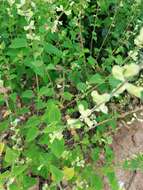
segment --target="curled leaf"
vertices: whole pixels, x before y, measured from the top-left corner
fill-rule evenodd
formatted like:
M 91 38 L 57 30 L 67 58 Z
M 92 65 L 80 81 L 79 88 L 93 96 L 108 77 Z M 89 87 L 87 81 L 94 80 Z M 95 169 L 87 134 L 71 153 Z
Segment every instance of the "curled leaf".
M 97 102 L 95 103 L 99 104 L 103 102 L 104 103 L 109 101 L 110 99 L 110 94 L 106 93 L 105 93 L 101 95 L 96 91 L 93 91 L 91 94 L 92 97 L 94 102 Z
M 123 73 L 123 68 L 117 65 L 115 65 L 112 70 L 112 73 L 115 79 L 117 79 L 121 81 L 125 81 L 125 79 Z
M 108 113 L 108 109 L 106 105 L 104 104 L 110 100 L 110 94 L 106 93 L 105 93 L 101 95 L 96 91 L 93 91 L 91 94 L 92 97 L 94 102 L 98 105 L 100 105 L 96 110 L 96 111 L 100 111 L 107 114 Z
M 139 73 L 140 69 L 139 65 L 133 63 L 129 65 L 126 65 L 122 68 L 124 68 L 124 77 L 127 78 L 133 77 L 137 75 Z
M 143 91 L 143 87 L 139 87 L 132 84 L 128 83 L 126 86 L 127 91 L 131 94 L 139 98 L 141 98 L 141 95 Z

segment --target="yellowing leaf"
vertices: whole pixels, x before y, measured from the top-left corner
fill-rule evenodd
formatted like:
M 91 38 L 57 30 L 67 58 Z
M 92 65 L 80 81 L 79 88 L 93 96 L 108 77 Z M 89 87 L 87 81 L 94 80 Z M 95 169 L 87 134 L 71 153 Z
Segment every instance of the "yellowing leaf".
M 129 78 L 135 76 L 139 73 L 140 69 L 139 65 L 133 63 L 129 65 L 126 65 L 122 68 L 124 68 L 124 73 L 123 73 L 125 78 Z
M 2 154 L 4 149 L 5 144 L 1 142 L 0 143 L 0 154 Z
M 126 80 L 124 78 L 123 72 L 123 68 L 117 65 L 115 65 L 112 70 L 112 73 L 115 79 L 117 79 L 121 81 L 122 81 Z
M 67 180 L 71 180 L 74 176 L 74 172 L 75 174 L 74 169 L 75 168 L 72 168 L 64 167 L 63 171 L 64 175 L 64 178 Z

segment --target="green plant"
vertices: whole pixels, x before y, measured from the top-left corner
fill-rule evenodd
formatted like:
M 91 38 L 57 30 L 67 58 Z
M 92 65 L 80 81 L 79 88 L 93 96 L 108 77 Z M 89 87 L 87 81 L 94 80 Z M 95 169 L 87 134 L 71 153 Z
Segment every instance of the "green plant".
M 119 188 L 118 182 L 115 175 L 113 162 L 114 156 L 110 146 L 112 142 L 112 137 L 105 135 L 107 131 L 116 129 L 116 124 L 117 120 L 122 118 L 122 110 L 118 111 L 113 109 L 110 104 L 112 100 L 119 101 L 127 91 L 133 96 L 142 99 L 142 95 L 143 87 L 135 85 L 142 68 L 142 58 L 137 58 L 143 45 L 142 40 L 142 28 L 135 41 L 134 47 L 134 38 L 141 26 L 141 21 L 143 20 L 142 5 L 139 1 L 99 0 L 95 1 L 85 0 L 70 1 L 62 0 L 20 0 L 2 0 L 0 8 L 0 24 L 1 22 L 0 34 L 0 104 L 2 112 L 2 119 L 0 125 L 0 154 L 1 158 L 0 171 L 0 188 L 12 190 L 24 190 L 28 189 L 36 184 L 38 180 L 43 189 L 64 189 L 67 187 L 78 190 L 84 189 L 91 190 L 99 190 L 103 189 L 103 175 L 107 176 L 113 190 Z M 98 162 L 102 153 L 104 154 L 105 160 L 104 164 L 99 167 Z

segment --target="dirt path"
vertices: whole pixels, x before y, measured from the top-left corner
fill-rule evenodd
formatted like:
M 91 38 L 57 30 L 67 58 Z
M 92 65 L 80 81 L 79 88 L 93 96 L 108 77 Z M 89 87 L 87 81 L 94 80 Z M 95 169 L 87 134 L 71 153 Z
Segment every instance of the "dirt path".
M 134 157 L 133 156 L 133 155 L 143 152 L 143 122 L 141 123 L 137 123 L 137 122 L 129 126 L 129 128 L 124 128 L 120 129 L 114 137 L 112 146 L 115 154 L 116 160 L 115 158 L 115 163 L 119 163 L 124 161 L 125 159 Z M 134 172 L 126 171 L 121 169 L 117 169 L 116 172 L 117 177 L 120 182 L 125 185 L 124 186 L 125 190 L 143 190 L 143 173 L 142 173 L 138 171 Z M 108 187 L 104 189 L 106 190 L 110 190 L 110 188 Z

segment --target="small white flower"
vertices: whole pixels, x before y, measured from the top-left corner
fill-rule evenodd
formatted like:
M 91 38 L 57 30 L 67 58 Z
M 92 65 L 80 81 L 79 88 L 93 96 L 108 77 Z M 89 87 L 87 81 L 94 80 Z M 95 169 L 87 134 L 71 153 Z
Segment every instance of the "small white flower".
M 54 143 L 52 142 L 56 139 L 61 140 L 63 137 L 63 135 L 61 131 L 56 132 L 58 131 L 54 132 L 50 134 L 49 135 L 50 139 L 50 143 Z
M 27 30 L 25 31 L 30 30 L 34 30 L 35 28 L 34 24 L 34 20 L 31 20 L 29 24 L 30 25 L 24 26 L 24 30 Z
M 73 6 L 75 3 L 73 0 L 70 4 L 70 6 Z
M 71 15 L 71 10 L 67 10 L 69 11 L 64 11 L 67 16 Z
M 68 157 L 70 153 L 69 151 L 64 151 L 62 154 L 62 158 L 64 159 L 68 159 Z
M 16 118 L 15 120 L 11 122 L 11 125 L 15 127 L 17 126 L 20 121 L 20 119 Z
M 40 41 L 40 36 L 38 36 L 34 33 L 28 33 L 30 34 L 26 34 L 27 39 L 32 40 Z
M 129 51 L 128 55 L 135 61 L 137 61 L 138 57 L 136 56 L 138 56 L 138 52 L 136 51 Z
M 0 87 L 3 87 L 4 83 L 3 80 L 0 79 Z
M 36 5 L 32 0 L 31 5 L 34 9 L 36 9 Z
M 56 7 L 56 10 L 59 11 L 64 11 L 63 5 L 60 5 L 60 7 Z
M 14 182 L 15 178 L 9 178 L 8 183 L 7 181 L 7 186 L 9 186 Z
M 143 47 L 143 27 L 142 27 L 139 34 L 135 39 L 134 42 L 136 46 L 140 48 Z
M 15 2 L 15 0 L 8 0 L 9 5 L 12 6 Z
M 80 124 L 78 119 L 73 119 L 69 118 L 67 121 L 67 125 L 71 128 L 81 128 L 81 124 Z
M 124 182 L 120 181 L 118 182 L 120 190 L 125 190 L 124 186 Z
M 76 161 L 75 159 L 72 163 L 71 162 L 72 166 L 84 167 L 85 165 L 85 161 L 84 160 L 80 160 L 79 156 L 78 158 L 77 156 Z
M 44 165 L 42 163 L 37 169 L 39 172 L 41 170 Z

